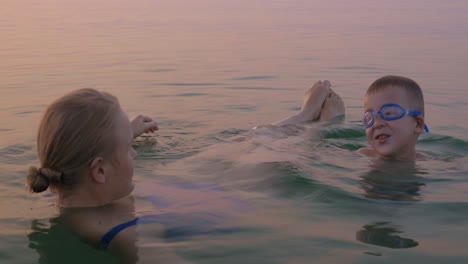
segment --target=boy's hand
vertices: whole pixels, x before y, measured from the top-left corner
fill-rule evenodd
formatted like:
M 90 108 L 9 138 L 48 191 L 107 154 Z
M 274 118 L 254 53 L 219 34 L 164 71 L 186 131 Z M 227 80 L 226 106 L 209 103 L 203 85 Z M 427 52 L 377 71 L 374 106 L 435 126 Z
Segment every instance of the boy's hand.
M 144 133 L 151 133 L 159 129 L 157 123 L 150 118 L 150 117 L 142 115 L 139 115 L 131 121 L 131 126 L 133 131 L 134 137 L 135 138 L 139 136 Z

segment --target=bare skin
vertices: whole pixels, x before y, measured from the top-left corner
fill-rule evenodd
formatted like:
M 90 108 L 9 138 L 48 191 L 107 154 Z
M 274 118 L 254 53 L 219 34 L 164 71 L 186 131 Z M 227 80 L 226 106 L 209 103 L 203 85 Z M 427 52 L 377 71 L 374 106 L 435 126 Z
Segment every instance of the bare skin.
M 279 126 L 302 123 L 304 122 L 317 120 L 324 121 L 330 120 L 336 117 L 344 114 L 345 110 L 343 102 L 339 95 L 335 93 L 330 89 L 331 85 L 329 80 L 316 82 L 306 93 L 304 97 L 304 101 L 300 111 L 296 114 L 280 121 L 273 123 L 273 125 Z
M 343 102 L 340 96 L 333 91 L 331 91 L 324 103 L 321 111 L 319 121 L 328 121 L 340 116 L 344 115 L 345 111 L 344 103 Z

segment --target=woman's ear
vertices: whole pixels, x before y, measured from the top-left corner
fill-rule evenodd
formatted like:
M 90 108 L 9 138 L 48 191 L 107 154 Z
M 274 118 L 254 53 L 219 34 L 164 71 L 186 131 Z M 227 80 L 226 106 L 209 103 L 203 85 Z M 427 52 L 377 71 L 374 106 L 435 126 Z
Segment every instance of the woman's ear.
M 424 117 L 418 116 L 415 117 L 416 123 L 415 130 L 415 134 L 421 134 L 424 130 L 425 121 L 424 123 Z
M 93 181 L 97 183 L 104 184 L 106 181 L 106 169 L 104 165 L 103 158 L 99 157 L 95 157 L 91 163 L 90 167 L 91 177 Z

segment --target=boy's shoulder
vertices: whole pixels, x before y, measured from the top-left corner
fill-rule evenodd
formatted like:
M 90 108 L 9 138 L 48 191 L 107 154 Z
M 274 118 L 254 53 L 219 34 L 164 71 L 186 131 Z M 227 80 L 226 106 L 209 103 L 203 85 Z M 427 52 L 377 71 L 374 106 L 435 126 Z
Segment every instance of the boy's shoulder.
M 371 157 L 380 157 L 379 155 L 374 149 L 370 148 L 363 148 L 356 150 L 356 153 L 360 154 L 364 156 Z M 430 157 L 424 154 L 420 153 L 416 153 L 415 160 L 424 160 L 430 158 Z

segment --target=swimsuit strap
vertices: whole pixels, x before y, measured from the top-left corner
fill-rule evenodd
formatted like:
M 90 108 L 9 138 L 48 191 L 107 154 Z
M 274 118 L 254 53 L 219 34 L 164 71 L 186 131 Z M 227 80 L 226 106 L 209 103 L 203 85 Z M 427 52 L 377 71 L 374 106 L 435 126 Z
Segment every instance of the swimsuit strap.
M 100 249 L 103 250 L 107 250 L 108 247 L 113 238 L 121 231 L 126 228 L 137 224 L 139 219 L 140 218 L 135 218 L 135 219 L 128 222 L 123 223 L 118 225 L 114 227 L 103 236 L 101 240 Z

